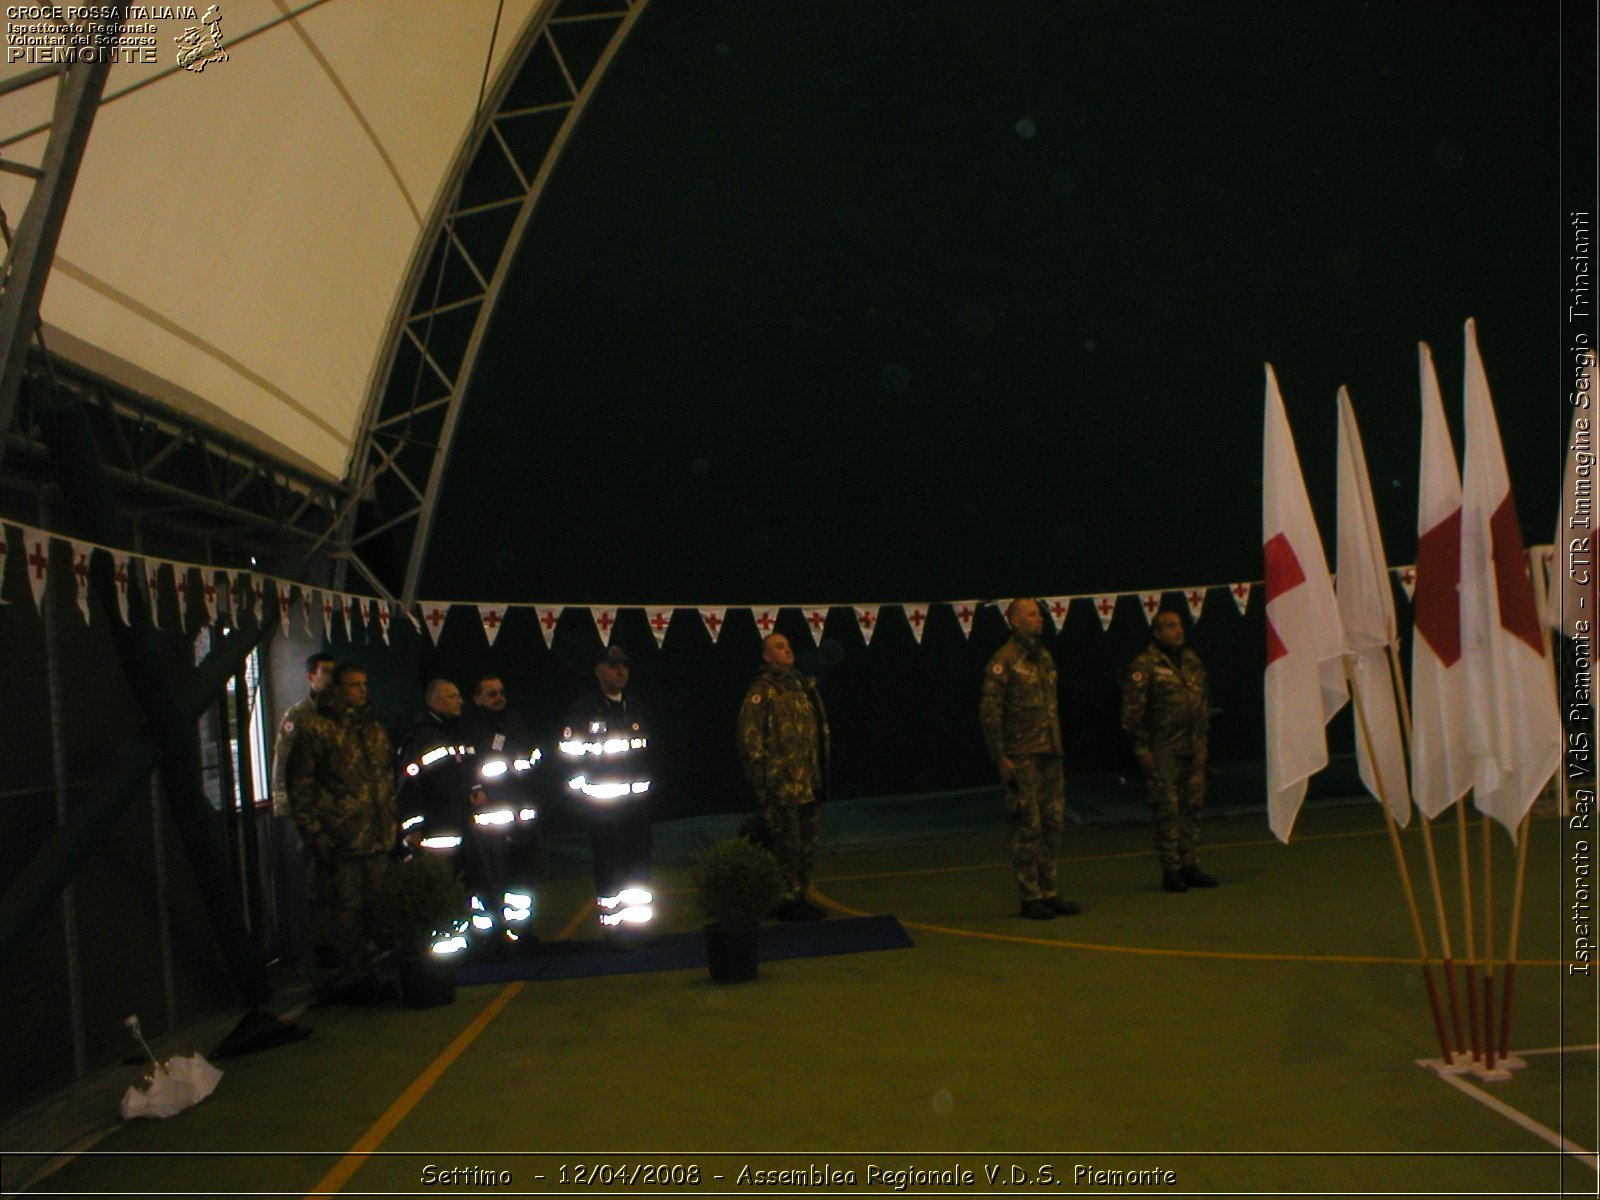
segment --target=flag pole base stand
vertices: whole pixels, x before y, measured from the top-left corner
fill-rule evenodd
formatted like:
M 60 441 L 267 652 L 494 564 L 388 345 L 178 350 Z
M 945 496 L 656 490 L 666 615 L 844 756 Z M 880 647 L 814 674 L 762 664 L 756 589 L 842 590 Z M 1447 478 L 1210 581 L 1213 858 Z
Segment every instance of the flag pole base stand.
M 1462 1055 L 1453 1055 L 1453 1062 L 1446 1064 L 1442 1058 L 1433 1058 L 1421 1060 L 1421 1065 L 1441 1076 L 1456 1076 L 1470 1073 L 1473 1068 L 1470 1058 Z
M 1477 1079 L 1488 1082 L 1503 1082 L 1513 1078 L 1513 1073 L 1497 1060 L 1493 1068 L 1488 1067 L 1482 1060 L 1471 1063 L 1471 1074 Z
M 1526 1069 L 1527 1065 L 1526 1060 L 1514 1055 L 1508 1055 L 1497 1060 L 1497 1066 L 1513 1071 Z

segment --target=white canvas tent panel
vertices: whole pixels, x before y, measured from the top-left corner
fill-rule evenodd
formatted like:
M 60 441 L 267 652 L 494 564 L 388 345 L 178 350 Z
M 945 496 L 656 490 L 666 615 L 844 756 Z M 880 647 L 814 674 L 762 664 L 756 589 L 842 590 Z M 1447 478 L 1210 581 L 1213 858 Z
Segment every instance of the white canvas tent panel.
M 226 60 L 197 73 L 173 68 L 173 38 L 194 20 L 159 20 L 159 65 L 115 65 L 89 142 L 41 309 L 52 349 L 332 479 L 346 474 L 396 297 L 451 166 L 472 125 L 487 64 L 491 83 L 546 0 L 507 0 L 495 34 L 496 0 L 333 0 L 293 8 L 266 0 L 231 0 L 221 6 Z M 0 134 L 7 159 L 37 164 L 47 135 L 13 138 L 47 121 L 55 85 L 46 82 L 0 99 Z M 28 180 L 2 175 L 0 199 L 14 228 L 32 190 Z M 8 76 L 33 65 L 8 63 Z

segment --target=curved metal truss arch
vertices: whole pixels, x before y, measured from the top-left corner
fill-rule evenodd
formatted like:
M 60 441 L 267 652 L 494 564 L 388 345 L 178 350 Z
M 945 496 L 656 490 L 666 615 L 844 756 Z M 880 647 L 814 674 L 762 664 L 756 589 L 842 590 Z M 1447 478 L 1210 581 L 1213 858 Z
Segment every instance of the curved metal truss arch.
M 369 394 L 350 474 L 352 489 L 361 497 L 345 524 L 335 553 L 387 596 L 409 605 L 415 601 L 436 503 L 463 402 L 483 340 L 521 237 L 550 177 L 605 72 L 649 0 L 555 0 L 534 18 L 502 71 L 458 157 L 401 292 Z

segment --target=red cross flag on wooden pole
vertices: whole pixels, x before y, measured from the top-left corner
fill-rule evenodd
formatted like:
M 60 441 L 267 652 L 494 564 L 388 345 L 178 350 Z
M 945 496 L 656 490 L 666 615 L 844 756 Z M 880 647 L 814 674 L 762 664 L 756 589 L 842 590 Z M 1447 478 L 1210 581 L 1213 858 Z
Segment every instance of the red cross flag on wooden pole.
M 611 632 L 616 620 L 616 609 L 608 607 L 591 607 L 590 612 L 603 646 L 609 646 Z
M 40 531 L 26 527 L 22 528 L 25 555 L 24 562 L 32 596 L 37 610 L 42 611 L 42 599 L 47 581 L 49 568 L 48 537 Z
M 725 622 L 726 608 L 700 608 L 698 612 L 701 620 L 708 632 L 714 645 L 717 641 L 722 627 Z
M 1348 699 L 1343 666 L 1344 638 L 1322 542 L 1309 501 L 1284 406 L 1272 368 L 1267 363 L 1264 441 L 1263 537 L 1267 595 L 1265 696 L 1269 824 L 1275 836 L 1287 843 L 1304 797 L 1310 776 L 1328 765 L 1325 725 Z
M 970 637 L 979 602 L 975 600 L 953 602 L 953 607 L 956 618 L 964 636 Z
M 438 602 L 422 602 L 420 608 L 422 621 L 428 632 L 434 645 L 437 646 L 442 628 L 447 616 L 448 606 Z
M 69 540 L 73 556 L 73 570 L 76 602 L 86 624 L 90 622 L 90 614 L 88 598 L 88 588 L 90 572 L 90 557 L 94 548 L 91 543 L 74 540 Z
M 870 644 L 874 632 L 878 623 L 879 605 L 853 606 L 856 621 L 866 644 Z
M 1231 595 L 1241 616 L 1246 614 L 1252 590 L 1252 584 L 1247 581 L 1232 584 L 1229 589 Z
M 774 631 L 778 608 L 753 608 L 752 614 L 759 633 L 764 638 Z
M 911 627 L 916 642 L 920 644 L 927 619 L 928 609 L 927 602 L 906 604 L 903 609 L 907 621 Z
M 131 565 L 131 556 L 125 553 L 111 550 L 113 565 L 113 578 L 116 590 L 118 609 L 121 621 L 125 625 L 130 625 L 129 608 L 129 589 L 133 576 Z
M 504 622 L 507 609 L 507 605 L 481 604 L 477 607 L 488 645 L 493 646 L 501 626 Z
M 1200 619 L 1205 598 L 1205 590 L 1200 588 L 1190 588 L 1183 593 L 1193 621 L 1197 623 Z
M 804 617 L 813 638 L 814 645 L 819 645 L 825 625 L 828 610 L 827 606 L 817 605 L 810 605 L 803 608 Z
M 1102 625 L 1103 631 L 1107 630 L 1114 616 L 1117 601 L 1117 597 L 1113 595 L 1094 596 L 1094 607 Z
M 651 609 L 648 613 L 648 622 L 659 648 L 662 644 L 672 617 L 672 609 L 666 608 L 664 609 Z
M 554 632 L 559 620 L 561 607 L 547 604 L 536 605 L 537 621 L 548 650 L 552 645 Z

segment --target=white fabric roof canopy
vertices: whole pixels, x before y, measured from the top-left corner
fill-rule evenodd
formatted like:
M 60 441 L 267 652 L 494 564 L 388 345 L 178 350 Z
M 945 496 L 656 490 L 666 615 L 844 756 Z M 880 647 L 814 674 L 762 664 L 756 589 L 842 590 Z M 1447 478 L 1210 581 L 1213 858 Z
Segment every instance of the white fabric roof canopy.
M 545 0 L 432 0 L 328 0 L 294 5 L 274 0 L 225 0 L 219 5 L 226 58 L 196 72 L 175 68 L 174 38 L 196 24 L 194 17 L 154 19 L 157 63 L 113 66 L 70 205 L 42 308 L 50 349 L 331 479 L 346 475 L 397 294 L 455 157 L 471 127 L 487 66 L 490 85 Z M 47 133 L 18 136 L 49 122 L 56 85 L 47 81 L 0 98 L 0 155 L 37 166 Z M 33 189 L 30 180 L 3 173 L 0 200 L 14 229 Z M 39 66 L 18 60 L 4 65 L 7 78 Z

